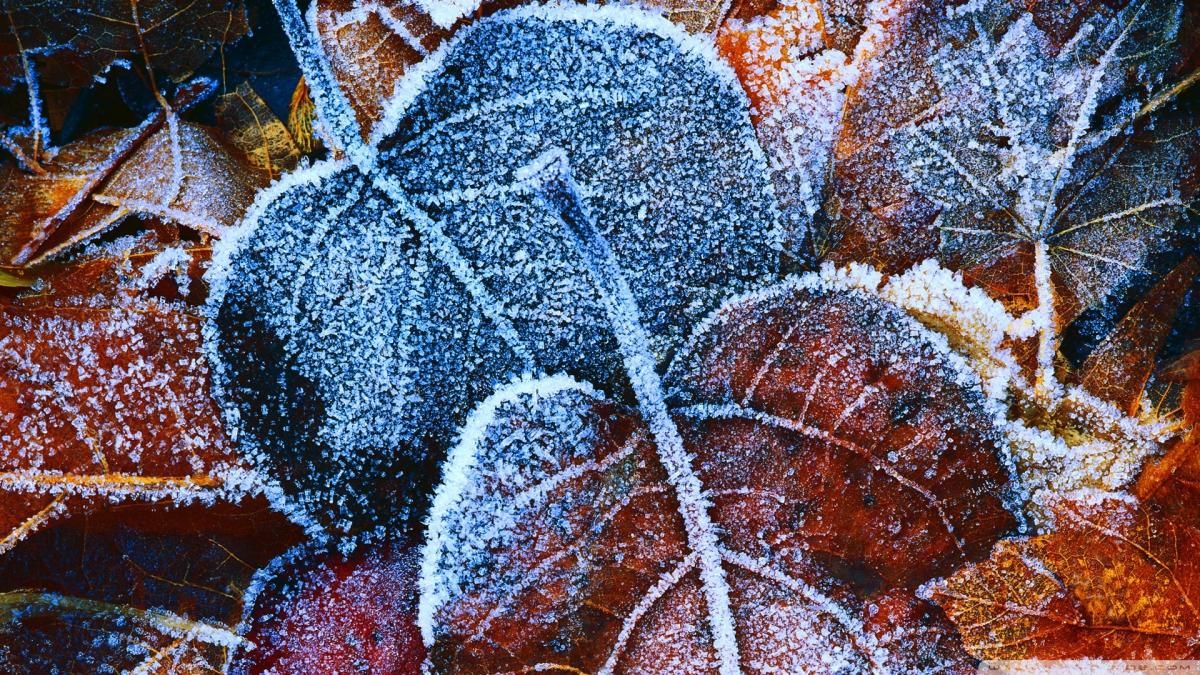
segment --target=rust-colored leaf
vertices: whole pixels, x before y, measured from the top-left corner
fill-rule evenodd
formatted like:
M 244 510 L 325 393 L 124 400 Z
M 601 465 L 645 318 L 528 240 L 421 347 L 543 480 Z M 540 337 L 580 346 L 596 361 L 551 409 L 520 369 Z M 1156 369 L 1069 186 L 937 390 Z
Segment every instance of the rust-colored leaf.
M 58 517 L 102 501 L 209 499 L 244 488 L 226 485 L 222 473 L 241 466 L 225 435 L 219 412 L 208 393 L 208 367 L 200 352 L 200 321 L 196 308 L 165 297 L 188 297 L 207 249 L 157 246 L 145 242 L 101 251 L 39 276 L 33 289 L 0 294 L 0 553 Z
M 1197 640 L 1200 635 L 1200 533 L 1193 520 L 1164 515 L 1153 505 L 1138 507 L 1128 499 L 1108 498 L 1085 501 L 1059 501 L 1054 508 L 1058 527 L 1048 535 L 998 543 L 988 561 L 968 565 L 947 579 L 930 584 L 926 594 L 943 607 L 958 627 L 968 652 L 982 659 L 1194 659 L 1200 651 Z
M 360 127 L 368 132 L 382 115 L 384 107 L 404 73 L 412 66 L 422 60 L 449 36 L 450 32 L 435 25 L 419 5 L 399 0 L 316 0 L 315 18 L 318 35 L 339 83 L 357 114 Z
M 1136 416 L 1142 399 L 1145 386 L 1155 367 L 1155 361 L 1173 327 L 1177 311 L 1200 271 L 1200 263 L 1195 256 L 1189 256 L 1128 311 L 1117 326 L 1086 359 L 1079 372 L 1080 383 L 1087 390 L 1112 403 L 1129 415 Z
M 306 544 L 267 567 L 270 578 L 252 600 L 252 610 L 247 613 L 245 637 L 254 647 L 240 649 L 229 671 L 236 674 L 259 673 L 316 673 L 355 672 L 367 667 L 372 672 L 407 675 L 419 674 L 425 651 L 416 623 L 417 585 L 417 555 L 410 545 L 393 542 L 360 544 L 348 555 Z
M 470 420 L 445 469 L 446 480 L 435 499 L 423 572 L 422 625 L 437 672 L 490 672 L 541 666 L 588 672 L 713 672 L 733 658 L 745 672 L 795 672 L 819 663 L 835 672 L 935 661 L 966 662 L 947 632 L 926 633 L 937 610 L 905 598 L 902 589 L 981 557 L 1015 522 L 1001 501 L 1008 474 L 998 457 L 996 430 L 976 385 L 917 324 L 896 310 L 852 292 L 835 290 L 809 279 L 730 302 L 702 326 L 666 378 L 682 446 L 673 450 L 654 439 L 670 435 L 586 386 L 564 377 L 518 382 L 485 401 Z M 703 499 L 690 503 L 684 475 L 670 473 L 682 452 Z M 696 530 L 697 508 L 714 522 L 712 541 Z M 723 584 L 728 594 L 728 615 L 713 598 Z M 714 561 L 721 576 L 714 582 L 703 566 Z M 890 633 L 879 630 L 886 617 L 899 620 Z

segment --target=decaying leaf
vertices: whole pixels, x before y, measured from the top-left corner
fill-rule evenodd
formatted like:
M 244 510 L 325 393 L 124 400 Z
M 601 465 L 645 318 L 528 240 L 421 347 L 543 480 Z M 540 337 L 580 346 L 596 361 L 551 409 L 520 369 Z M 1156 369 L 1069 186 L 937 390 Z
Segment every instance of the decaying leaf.
M 112 68 L 135 68 L 144 73 L 155 96 L 168 78 L 180 80 L 203 63 L 216 50 L 244 36 L 248 29 L 242 0 L 162 0 L 150 3 L 124 0 L 89 0 L 65 2 L 58 0 L 4 0 L 2 24 L 5 39 L 0 41 L 0 89 L 8 89 L 23 83 L 29 94 L 30 125 L 37 136 L 35 156 L 49 146 L 48 131 L 60 128 L 70 101 L 79 90 Z
M 0 205 L 0 240 L 13 263 L 24 265 L 38 264 L 112 227 L 133 213 L 161 218 L 208 234 L 218 234 L 239 220 L 257 190 L 269 182 L 270 174 L 251 165 L 243 155 L 211 128 L 181 119 L 172 111 L 158 111 L 136 128 L 98 131 L 61 148 L 43 164 L 45 173 L 26 173 L 11 165 L 4 166 L 3 186 L 17 197 Z M 185 110 L 210 91 L 209 83 L 199 82 L 182 91 L 174 105 Z
M 393 542 L 358 545 L 352 553 L 345 554 L 306 544 L 278 559 L 259 573 L 261 588 L 249 602 L 243 628 L 246 639 L 230 667 L 231 674 L 274 672 L 283 673 L 354 672 L 365 668 L 373 672 L 406 675 L 419 674 L 425 652 L 416 623 L 417 583 L 417 556 L 410 546 Z
M 969 565 L 946 579 L 928 585 L 925 593 L 942 607 L 958 627 L 968 652 L 983 659 L 1194 659 L 1200 649 L 1200 569 L 1200 532 L 1194 525 L 1194 516 L 1183 518 L 1162 515 L 1152 503 L 1139 508 L 1132 499 L 1113 497 L 1060 502 L 1056 508 L 1057 526 L 1054 532 L 1029 539 L 1000 542 L 986 562 Z
M 422 572 L 421 624 L 436 672 L 486 672 L 543 668 L 590 672 L 728 672 L 783 672 L 885 669 L 892 663 L 934 663 L 955 652 L 953 637 L 915 619 L 925 612 L 901 590 L 985 555 L 993 542 L 1016 524 L 1002 501 L 1009 474 L 999 458 L 997 431 L 974 381 L 937 341 L 900 312 L 855 292 L 834 290 L 809 277 L 730 302 L 703 324 L 665 380 L 672 416 L 639 395 L 640 414 L 565 376 L 519 381 L 494 394 L 475 411 L 447 463 L 432 513 Z M 880 613 L 902 621 L 880 631 Z M 881 587 L 895 593 L 867 599 Z
M 235 91 L 222 95 L 216 105 L 216 113 L 219 125 L 225 130 L 230 142 L 241 150 L 253 166 L 267 172 L 269 178 L 274 179 L 284 172 L 294 168 L 301 153 L 286 126 L 278 119 L 248 82 L 242 82 Z
M 206 249 L 128 243 L 97 251 L 56 270 L 43 272 L 32 289 L 0 295 L 0 553 L 56 518 L 99 502 L 130 500 L 210 500 L 219 495 L 246 493 L 245 479 L 230 479 L 226 473 L 246 474 L 227 439 L 218 410 L 208 393 L 209 371 L 200 349 L 200 321 L 195 307 L 162 298 L 187 296 Z
M 708 47 L 659 17 L 627 8 L 563 7 L 505 11 L 465 27 L 438 55 L 377 137 L 384 139 L 369 176 L 345 162 L 326 162 L 286 178 L 265 195 L 215 262 L 212 349 L 223 405 L 238 416 L 239 441 L 264 470 L 295 491 L 321 521 L 343 527 L 425 505 L 429 476 L 473 402 L 521 372 L 570 370 L 615 390 L 623 386 L 613 338 L 585 264 L 521 170 L 552 147 L 563 149 L 575 169 L 586 207 L 601 223 L 623 267 L 640 271 L 631 281 L 646 318 L 655 358 L 663 360 L 681 343 L 688 326 L 730 291 L 777 267 L 777 216 L 766 167 L 753 136 L 738 83 Z M 338 142 L 352 148 L 357 131 Z
M 127 505 L 73 518 L 31 538 L 0 559 L 0 667 L 7 673 L 90 672 L 179 673 L 222 672 L 234 650 L 245 642 L 235 629 L 254 572 L 297 541 L 300 531 L 258 499 L 236 504 L 223 503 L 164 506 Z
M 735 8 L 734 15 L 723 23 L 717 37 L 718 48 L 737 73 L 753 105 L 757 134 L 768 156 L 785 226 L 784 249 L 799 259 L 812 259 L 828 248 L 828 233 L 814 221 L 824 201 L 834 146 L 842 125 L 847 88 L 853 88 L 861 71 L 880 49 L 880 44 L 900 33 L 893 25 L 906 0 L 870 3 L 815 0 L 789 0 L 760 9 L 749 2 Z
M 287 123 L 287 128 L 301 154 L 309 154 L 315 151 L 319 144 L 315 132 L 314 125 L 316 118 L 315 106 L 309 93 L 306 81 L 302 77 L 293 92 L 289 107 Z

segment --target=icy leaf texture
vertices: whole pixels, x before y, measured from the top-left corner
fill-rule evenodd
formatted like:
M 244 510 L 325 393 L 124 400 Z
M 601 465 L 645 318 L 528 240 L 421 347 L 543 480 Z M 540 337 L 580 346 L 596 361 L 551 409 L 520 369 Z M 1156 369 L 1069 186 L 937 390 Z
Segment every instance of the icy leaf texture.
M 56 151 L 45 164 L 46 174 L 26 173 L 10 165 L 5 167 L 4 187 L 16 198 L 0 206 L 0 232 L 8 259 L 23 265 L 36 264 L 61 253 L 115 226 L 132 213 L 150 216 L 210 234 L 219 234 L 241 218 L 258 189 L 268 184 L 268 173 L 250 164 L 242 153 L 211 128 L 182 120 L 166 112 L 154 115 L 137 128 L 95 132 Z
M 1062 500 L 1056 508 L 1057 528 L 1051 533 L 1029 539 L 1000 542 L 987 561 L 967 566 L 948 578 L 931 584 L 923 590 L 946 611 L 959 628 L 968 652 L 985 659 L 1195 659 L 1200 631 L 1200 570 L 1196 569 L 1200 553 L 1200 531 L 1194 526 L 1194 513 L 1188 519 L 1162 515 L 1153 503 L 1139 507 L 1132 499 L 1086 494 L 1079 501 Z
M 688 462 L 702 489 L 699 504 L 690 504 L 655 429 L 640 414 L 567 376 L 519 380 L 499 390 L 474 411 L 448 461 L 432 510 L 422 568 L 421 623 L 434 672 L 553 670 L 595 672 L 717 672 L 723 654 L 735 653 L 741 672 L 835 672 L 964 666 L 968 662 L 937 612 L 905 589 L 981 556 L 1015 523 L 1002 501 L 1009 473 L 1000 459 L 998 431 L 974 379 L 941 343 L 900 312 L 860 293 L 833 289 L 811 276 L 731 301 L 703 323 L 665 380 Z M 719 561 L 732 612 L 724 617 L 707 601 L 700 566 L 707 555 Z M 691 507 L 707 511 L 718 533 L 712 550 L 702 550 L 686 527 Z
M 417 588 L 417 556 L 410 546 L 397 543 L 359 544 L 352 553 L 344 554 L 306 544 L 280 558 L 260 572 L 243 631 L 252 648 L 244 644 L 230 667 L 231 674 L 270 673 L 377 672 L 398 675 L 417 675 L 425 653 L 416 622 Z
M 235 504 L 151 506 L 128 505 L 74 518 L 36 535 L 0 559 L 0 670 L 16 674 L 133 672 L 138 673 L 184 673 L 221 671 L 235 648 L 244 641 L 234 629 L 242 609 L 242 594 L 249 588 L 255 571 L 297 541 L 300 530 L 257 499 Z
M 109 250 L 98 250 L 56 271 L 42 274 L 34 288 L 0 296 L 0 475 L 0 552 L 6 552 L 31 533 L 64 515 L 103 501 L 210 500 L 220 495 L 246 493 L 245 472 L 226 438 L 217 406 L 209 394 L 209 370 L 200 348 L 201 322 L 197 308 L 161 295 L 185 296 L 193 275 L 198 277 L 203 251 L 120 241 Z
M 219 125 L 226 130 L 231 143 L 241 150 L 253 166 L 266 172 L 271 179 L 278 177 L 282 172 L 294 169 L 301 153 L 284 123 L 276 116 L 248 82 L 242 82 L 235 91 L 222 95 L 216 105 L 216 113 Z
M 988 0 L 950 8 L 938 2 L 907 10 L 901 19 L 907 39 L 893 42 L 873 63 L 849 102 L 834 169 L 835 196 L 830 205 L 840 238 L 831 254 L 834 259 L 870 262 L 894 272 L 934 255 L 1017 312 L 1036 308 L 1062 326 L 1121 286 L 1167 243 L 1185 205 L 1181 182 L 1193 169 L 1194 138 L 1179 114 L 1143 114 L 1143 106 L 1161 88 L 1177 54 L 1180 3 L 1137 0 L 1117 12 L 1097 3 L 1081 13 L 1072 38 L 1064 44 L 1044 31 L 1020 2 Z
M 422 502 L 435 465 L 471 406 L 517 373 L 566 371 L 624 392 L 623 370 L 595 287 L 580 256 L 520 169 L 551 148 L 560 148 L 570 160 L 586 207 L 603 229 L 640 305 L 656 361 L 664 361 L 680 343 L 686 326 L 717 305 L 719 296 L 777 268 L 777 215 L 765 164 L 755 140 L 739 85 L 710 48 L 658 17 L 625 8 L 553 7 L 505 11 L 469 26 L 407 78 L 405 94 L 392 105 L 373 175 L 330 161 L 288 176 L 264 195 L 215 261 L 211 349 L 218 364 L 219 395 L 249 455 L 294 491 L 320 521 L 345 528 L 379 510 L 403 514 Z
M 430 55 L 449 36 L 449 31 L 436 25 L 420 5 L 400 0 L 320 0 L 315 2 L 310 16 L 337 80 L 354 108 L 361 128 L 369 131 L 381 117 L 386 104 L 406 71 Z

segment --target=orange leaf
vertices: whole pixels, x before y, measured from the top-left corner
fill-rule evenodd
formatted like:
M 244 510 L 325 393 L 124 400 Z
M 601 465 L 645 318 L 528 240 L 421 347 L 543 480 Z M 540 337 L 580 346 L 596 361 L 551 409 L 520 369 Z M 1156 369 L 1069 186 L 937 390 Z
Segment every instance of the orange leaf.
M 1054 507 L 1058 526 L 1051 534 L 997 544 L 989 560 L 964 567 L 949 578 L 930 584 L 926 590 L 959 628 L 968 651 L 982 659 L 1122 659 L 1191 659 L 1200 654 L 1196 639 L 1200 637 L 1200 532 L 1191 522 L 1164 515 L 1154 505 L 1139 507 L 1123 499 L 1110 498 L 1091 502 L 1059 501 Z
M 0 437 L 3 441 L 0 475 L 0 552 L 57 516 L 98 500 L 210 499 L 224 493 L 221 473 L 239 463 L 226 437 L 217 407 L 208 395 L 208 367 L 200 352 L 200 319 L 195 309 L 160 295 L 184 295 L 208 250 L 153 247 L 144 243 L 97 253 L 43 275 L 33 290 L 0 296 Z

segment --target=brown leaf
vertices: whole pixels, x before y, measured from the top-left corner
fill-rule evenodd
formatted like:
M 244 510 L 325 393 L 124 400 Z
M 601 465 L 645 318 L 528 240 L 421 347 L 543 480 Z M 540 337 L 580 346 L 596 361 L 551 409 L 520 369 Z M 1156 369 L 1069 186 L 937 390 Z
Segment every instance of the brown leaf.
M 216 114 L 218 122 L 233 145 L 240 149 L 254 167 L 267 172 L 269 178 L 274 179 L 295 166 L 300 156 L 300 152 L 290 132 L 248 83 L 243 81 L 235 91 L 221 96 L 216 102 Z
M 222 472 L 240 465 L 225 435 L 218 409 L 208 394 L 208 367 L 200 352 L 201 322 L 197 309 L 164 297 L 188 296 L 208 249 L 156 246 L 145 242 L 92 255 L 41 275 L 34 289 L 0 296 L 0 476 L 0 553 L 60 516 L 102 501 L 211 499 L 226 492 Z
M 869 262 L 886 271 L 900 271 L 928 257 L 936 257 L 1018 313 L 1040 307 L 1053 310 L 1058 328 L 1107 297 L 1167 245 L 1184 209 L 1196 146 L 1189 116 L 1166 108 L 1153 115 L 1139 113 L 1137 108 L 1157 94 L 1145 89 L 1172 69 L 1179 39 L 1174 3 L 1137 1 L 1119 12 L 1094 2 L 1070 50 L 1062 51 L 1020 4 L 995 1 L 960 9 L 939 1 L 905 9 L 896 21 L 900 35 L 870 64 L 848 98 L 846 119 L 837 146 L 829 210 L 835 221 L 834 260 Z
M 29 174 L 7 165 L 6 192 L 18 197 L 0 206 L 0 235 L 12 262 L 21 265 L 38 264 L 112 227 L 134 213 L 160 218 L 204 233 L 218 234 L 238 221 L 259 188 L 269 183 L 269 175 L 251 166 L 236 148 L 231 147 L 211 128 L 178 119 L 172 114 L 160 112 L 135 129 L 95 132 L 62 148 L 45 166 L 46 174 Z
M 1115 405 L 1129 415 L 1137 416 L 1146 383 L 1155 368 L 1155 361 L 1173 327 L 1177 311 L 1200 271 L 1200 262 L 1193 256 L 1189 256 L 1128 311 L 1121 321 L 1087 358 L 1079 371 L 1079 381 L 1085 389 Z
M 316 0 L 316 30 L 338 81 L 358 116 L 359 126 L 367 133 L 380 118 L 384 107 L 405 72 L 428 55 L 449 36 L 450 31 L 438 28 L 418 5 L 399 0 Z
M 997 457 L 998 436 L 978 390 L 919 326 L 898 311 L 857 294 L 799 281 L 730 303 L 705 322 L 667 377 L 682 448 L 660 448 L 640 416 L 565 376 L 516 383 L 479 406 L 445 468 L 445 482 L 435 499 L 423 576 L 422 624 L 437 672 L 492 672 L 551 664 L 563 670 L 714 672 L 718 661 L 737 651 L 744 672 L 793 672 L 819 663 L 831 670 L 875 668 L 886 662 L 921 662 L 953 651 L 953 639 L 925 636 L 924 611 L 883 598 L 865 613 L 902 618 L 891 634 L 864 626 L 864 601 L 875 593 L 910 586 L 981 556 L 1015 523 L 1001 500 L 1008 474 Z M 703 499 L 695 504 L 667 469 L 672 451 L 684 453 Z M 702 509 L 715 524 L 712 543 L 697 534 L 694 509 Z M 713 605 L 711 583 L 727 585 L 730 616 Z M 705 559 L 715 560 L 723 580 L 706 582 Z
M 1200 532 L 1191 522 L 1162 514 L 1154 505 L 1138 507 L 1126 499 L 1110 498 L 1088 502 L 1060 501 L 1053 507 L 1059 524 L 1049 535 L 998 543 L 988 561 L 970 565 L 927 588 L 928 596 L 943 607 L 958 627 L 968 651 L 982 659 L 1193 659 L 1200 651 L 1196 638 L 1200 637 L 1200 568 Z
M 10 88 L 35 74 L 38 86 L 30 88 L 31 96 L 72 98 L 74 93 L 120 61 L 133 62 L 148 73 L 151 86 L 157 90 L 160 76 L 179 80 L 199 67 L 216 49 L 237 40 L 249 31 L 242 0 L 162 0 L 144 4 L 133 0 L 4 0 L 3 34 L 7 35 L 0 48 L 0 89 Z

